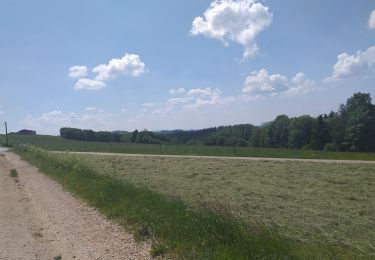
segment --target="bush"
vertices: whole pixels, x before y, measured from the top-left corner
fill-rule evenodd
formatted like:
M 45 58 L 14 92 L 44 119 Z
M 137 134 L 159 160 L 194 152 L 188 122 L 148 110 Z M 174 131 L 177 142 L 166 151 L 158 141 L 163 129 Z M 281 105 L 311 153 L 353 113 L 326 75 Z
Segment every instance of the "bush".
M 350 150 L 352 146 L 351 143 L 348 142 L 344 142 L 339 145 L 339 150 L 342 151 L 348 151 Z
M 248 144 L 245 139 L 241 138 L 240 137 L 237 141 L 237 145 L 240 147 L 247 147 L 248 145 Z
M 312 148 L 310 144 L 307 144 L 305 145 L 300 149 L 305 150 L 312 150 Z
M 326 145 L 325 143 L 323 150 L 326 151 L 337 151 L 337 145 L 334 143 L 327 143 Z

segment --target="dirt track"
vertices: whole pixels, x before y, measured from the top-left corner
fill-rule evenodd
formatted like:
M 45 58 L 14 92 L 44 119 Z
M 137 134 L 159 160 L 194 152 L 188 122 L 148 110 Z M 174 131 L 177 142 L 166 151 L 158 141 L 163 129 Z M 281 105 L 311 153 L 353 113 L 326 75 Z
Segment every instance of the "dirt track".
M 135 242 L 132 235 L 124 231 L 121 227 L 108 221 L 99 213 L 73 197 L 58 184 L 42 174 L 34 167 L 23 161 L 12 152 L 0 152 L 0 259 L 13 259 L 42 260 L 46 259 L 51 260 L 58 256 L 62 259 L 149 259 L 150 244 Z M 11 177 L 9 173 L 14 167 L 18 172 L 18 178 Z
M 363 164 L 361 163 L 370 164 L 375 164 L 375 161 L 353 160 L 343 160 L 321 159 L 307 159 L 285 158 L 276 158 L 254 157 L 241 157 L 219 156 L 206 156 L 184 155 L 169 155 L 147 154 L 133 154 L 117 153 L 95 152 L 68 152 L 66 153 L 81 154 L 106 155 L 113 156 L 133 156 L 154 157 L 158 157 L 181 158 L 193 158 L 216 159 L 226 159 L 241 160 L 264 161 L 264 160 L 269 161 L 291 161 L 312 162 L 335 163 L 351 163 L 358 164 L 356 163 Z M 67 151 L 50 151 L 56 153 L 62 153 Z

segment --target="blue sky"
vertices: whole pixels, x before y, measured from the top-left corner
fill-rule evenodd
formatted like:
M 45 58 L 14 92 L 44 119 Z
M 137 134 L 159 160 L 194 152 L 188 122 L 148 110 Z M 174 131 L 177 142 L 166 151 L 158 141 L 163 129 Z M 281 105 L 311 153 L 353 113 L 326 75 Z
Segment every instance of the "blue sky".
M 46 134 L 57 134 L 60 127 L 67 126 L 99 130 L 170 129 L 193 129 L 220 125 L 244 123 L 260 124 L 273 119 L 278 114 L 296 116 L 305 114 L 316 115 L 334 110 L 355 92 L 370 92 L 375 99 L 375 0 L 349 1 L 306 1 L 294 0 L 276 1 L 231 0 L 213 1 L 200 0 L 178 1 L 135 1 L 47 1 L 5 0 L 0 2 L 0 121 L 7 121 L 11 131 L 27 128 Z

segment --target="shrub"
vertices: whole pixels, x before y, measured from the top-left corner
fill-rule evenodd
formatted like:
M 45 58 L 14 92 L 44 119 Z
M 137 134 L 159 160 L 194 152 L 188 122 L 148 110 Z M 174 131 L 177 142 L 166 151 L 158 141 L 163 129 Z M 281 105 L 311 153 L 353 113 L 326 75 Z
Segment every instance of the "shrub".
M 326 145 L 325 143 L 323 150 L 326 151 L 337 151 L 337 147 L 336 143 L 327 143 Z
M 10 172 L 10 176 L 14 178 L 18 177 L 18 173 L 16 169 L 12 169 Z

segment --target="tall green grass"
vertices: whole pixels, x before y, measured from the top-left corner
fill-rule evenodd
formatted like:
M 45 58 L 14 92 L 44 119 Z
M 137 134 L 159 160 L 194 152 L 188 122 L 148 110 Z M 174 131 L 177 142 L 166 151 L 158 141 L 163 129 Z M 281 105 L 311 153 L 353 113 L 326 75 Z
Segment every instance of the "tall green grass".
M 154 243 L 152 252 L 155 256 L 166 253 L 171 257 L 179 259 L 295 259 L 291 254 L 289 242 L 276 231 L 262 225 L 250 227 L 238 221 L 229 215 L 222 214 L 208 210 L 190 208 L 180 201 L 143 188 L 136 187 L 128 182 L 113 179 L 109 176 L 99 174 L 82 161 L 73 155 L 63 154 L 50 154 L 40 149 L 26 146 L 19 146 L 14 149 L 22 157 L 59 182 L 67 189 L 86 201 L 92 206 L 97 208 L 108 217 L 132 228 L 138 236 L 145 236 L 150 238 Z
M 154 154 L 177 155 L 196 155 L 219 156 L 232 156 L 255 157 L 282 158 L 318 159 L 356 160 L 375 160 L 375 153 L 353 152 L 336 152 L 324 151 L 302 150 L 267 148 L 243 147 L 238 147 L 216 146 L 182 145 L 168 145 L 146 144 L 122 143 L 98 142 L 79 141 L 64 139 L 58 136 L 37 135 L 35 136 L 13 135 L 9 135 L 9 144 L 30 144 L 47 150 L 64 151 L 75 151 L 86 152 L 84 151 L 99 152 L 128 153 L 141 154 Z

